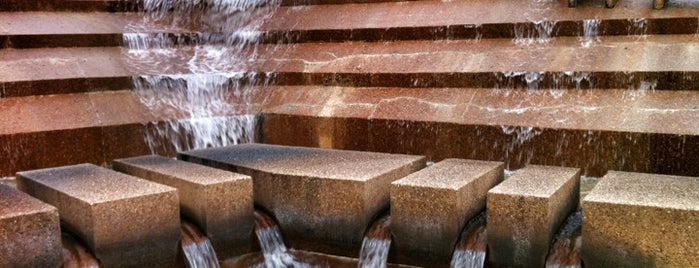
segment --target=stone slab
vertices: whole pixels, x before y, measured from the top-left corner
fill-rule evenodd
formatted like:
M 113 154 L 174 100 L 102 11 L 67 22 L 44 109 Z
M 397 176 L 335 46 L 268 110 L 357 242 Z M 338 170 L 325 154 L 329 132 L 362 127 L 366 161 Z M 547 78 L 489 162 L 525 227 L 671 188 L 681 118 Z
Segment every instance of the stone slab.
M 17 173 L 18 187 L 33 196 L 58 208 L 63 227 L 80 238 L 96 256 L 104 267 L 158 267 L 174 265 L 177 249 L 177 244 L 180 238 L 179 202 L 176 189 L 89 164 L 78 165 L 21 172 Z
M 13 187 L 0 183 L 0 267 L 60 267 L 62 263 L 61 238 L 58 210 L 54 207 L 17 190 Z
M 199 227 L 211 241 L 218 257 L 222 259 L 249 253 L 254 224 L 253 213 L 253 183 L 249 176 L 155 155 L 114 160 L 112 169 L 175 188 L 179 191 L 181 213 Z
M 189 151 L 180 153 L 179 157 L 184 160 L 224 169 L 248 175 L 253 178 L 254 198 L 256 203 L 272 213 L 278 221 L 292 247 L 354 257 L 358 256 L 365 230 L 380 212 L 388 208 L 390 183 L 425 166 L 426 159 L 421 156 L 415 156 L 297 147 L 292 147 L 258 144 L 246 144 L 232 146 Z
M 585 265 L 589 267 L 699 267 L 699 229 L 699 178 L 638 173 L 610 171 L 583 200 L 583 243 L 582 254 Z
M 446 159 L 431 166 L 393 182 L 390 189 L 391 207 L 391 230 L 393 234 L 393 242 L 398 253 L 401 257 L 397 262 L 407 264 L 433 267 L 440 266 L 448 266 L 453 252 L 462 230 L 468 220 L 472 218 L 486 207 L 486 192 L 504 179 L 504 163 L 497 162 L 457 159 Z
M 494 263 L 499 267 L 544 267 L 549 246 L 557 231 L 566 218 L 579 204 L 580 169 L 531 165 L 519 170 L 511 177 L 489 191 L 487 197 L 487 218 L 489 257 L 490 262 Z

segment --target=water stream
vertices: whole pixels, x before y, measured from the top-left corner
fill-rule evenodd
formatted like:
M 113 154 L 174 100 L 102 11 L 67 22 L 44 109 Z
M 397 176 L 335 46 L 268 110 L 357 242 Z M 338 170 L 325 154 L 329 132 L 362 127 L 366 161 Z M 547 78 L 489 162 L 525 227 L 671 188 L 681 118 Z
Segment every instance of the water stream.
M 451 262 L 451 268 L 483 268 L 486 260 L 487 248 L 486 214 L 484 210 L 467 223 L 455 248 Z
M 582 243 L 581 229 L 582 227 L 582 213 L 580 208 L 568 217 L 556 236 L 550 249 L 546 261 L 546 268 L 582 268 L 582 261 L 580 255 L 580 251 Z
M 389 214 L 376 220 L 364 237 L 360 253 L 358 267 L 365 268 L 383 268 L 387 267 L 387 261 L 391 243 L 391 238 L 390 225 L 391 219 Z
M 182 232 L 181 248 L 184 254 L 185 262 L 186 266 L 190 268 L 220 268 L 219 262 L 210 240 L 200 231 L 198 227 L 183 220 L 181 224 Z
M 256 58 L 260 33 L 259 28 L 279 5 L 280 0 L 205 0 L 187 1 L 165 0 L 145 0 L 143 18 L 128 25 L 124 35 L 126 65 L 135 72 L 145 74 L 133 77 L 135 92 L 157 121 L 147 123 L 145 140 L 152 153 L 171 154 L 178 151 L 251 142 L 254 137 L 255 115 L 249 81 L 255 78 L 255 73 L 246 72 L 245 65 Z M 173 34 L 157 33 L 167 31 Z

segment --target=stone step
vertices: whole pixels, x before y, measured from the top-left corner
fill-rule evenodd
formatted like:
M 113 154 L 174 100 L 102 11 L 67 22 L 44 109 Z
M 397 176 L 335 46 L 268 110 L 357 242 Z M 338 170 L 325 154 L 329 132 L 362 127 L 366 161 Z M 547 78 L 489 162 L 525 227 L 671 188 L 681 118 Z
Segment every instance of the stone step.
M 699 232 L 696 227 L 699 217 L 699 178 L 622 172 L 613 171 L 604 176 L 593 190 L 584 198 L 582 206 L 583 218 L 583 237 L 582 254 L 585 265 L 591 267 L 697 267 L 699 260 L 690 256 L 699 256 Z
M 519 170 L 512 176 L 492 189 L 487 193 L 487 222 L 489 257 L 490 262 L 500 267 L 544 267 L 546 263 L 546 257 L 549 251 L 549 247 L 557 231 L 569 215 L 579 205 L 580 169 L 543 166 L 528 166 Z
M 251 241 L 253 234 L 253 187 L 251 177 L 161 156 L 152 155 L 114 160 L 112 164 L 114 169 L 124 173 L 176 188 L 180 194 L 180 207 L 183 215 L 197 224 L 211 241 L 217 257 L 223 259 L 250 253 Z
M 35 0 L 31 1 L 21 0 L 0 0 L 0 12 L 15 11 L 60 11 L 83 12 L 125 12 L 142 10 L 143 6 L 143 0 Z M 405 1 L 416 1 L 414 0 L 277 0 L 281 5 L 286 6 L 311 5 L 330 5 L 354 3 L 400 2 Z
M 0 182 L 0 239 L 0 267 L 58 267 L 62 265 L 61 237 L 58 210 L 54 207 L 38 200 L 10 186 Z
M 588 176 L 602 176 L 609 170 L 621 170 L 654 173 L 699 176 L 697 152 L 699 152 L 699 106 L 699 91 L 607 90 L 514 90 L 451 88 L 370 88 L 305 86 L 301 87 L 272 87 L 262 110 L 260 134 L 262 142 L 273 144 L 426 155 L 432 162 L 447 158 L 459 158 L 504 161 L 508 170 L 518 169 L 529 163 L 544 165 L 578 167 Z
M 81 164 L 73 166 L 18 172 L 17 177 L 19 188 L 37 198 L 58 208 L 63 228 L 78 236 L 96 256 L 104 267 L 170 267 L 174 264 L 177 251 L 177 245 L 180 238 L 179 201 L 176 189 L 137 178 L 89 164 Z
M 621 88 L 689 90 L 695 89 L 693 81 L 699 80 L 699 43 L 696 35 L 648 36 L 640 41 L 630 37 L 606 37 L 603 43 L 585 48 L 579 47 L 577 38 L 559 38 L 537 46 L 517 45 L 506 39 L 482 40 L 478 42 L 462 41 L 437 42 L 421 41 L 382 43 L 309 43 L 286 46 L 269 45 L 258 47 L 259 58 L 253 62 L 243 62 L 216 70 L 221 73 L 248 73 L 255 81 L 284 85 L 439 87 L 562 88 Z M 0 64 L 0 84 L 4 89 L 4 96 L 26 95 L 30 92 L 64 92 L 67 86 L 73 87 L 72 92 L 121 87 L 129 83 L 134 75 L 177 75 L 190 73 L 188 62 L 196 51 L 191 47 L 177 48 L 174 56 L 154 62 L 126 56 L 120 47 L 106 48 L 55 48 L 11 50 L 3 50 L 3 60 Z M 243 53 L 239 58 L 248 58 L 249 54 Z M 198 63 L 205 64 L 209 60 L 203 59 Z
M 447 267 L 450 261 L 461 232 L 468 220 L 474 217 L 486 207 L 486 194 L 488 190 L 502 181 L 504 176 L 503 164 L 499 162 L 493 162 L 457 159 L 447 159 L 391 183 L 390 193 L 392 245 L 399 254 L 397 263 L 430 267 Z
M 297 42 L 430 40 L 533 37 L 581 36 L 585 35 L 585 25 L 592 26 L 587 33 L 599 36 L 612 35 L 695 34 L 699 26 L 699 9 L 687 7 L 675 7 L 662 12 L 649 12 L 646 6 L 631 1 L 623 10 L 599 13 L 599 7 L 587 5 L 571 10 L 556 3 L 548 3 L 532 12 L 520 12 L 523 3 L 516 1 L 499 1 L 494 5 L 491 0 L 442 2 L 423 1 L 353 5 L 318 5 L 303 7 L 281 7 L 258 29 L 263 32 L 261 43 Z M 197 33 L 208 31 L 200 28 L 186 29 L 169 25 L 165 22 L 144 21 L 142 13 L 119 12 L 115 13 L 97 12 L 0 12 L 4 22 L 0 32 L 0 48 L 26 48 L 92 46 L 119 46 L 123 44 L 122 34 L 137 31 L 141 33 L 168 33 L 174 41 L 181 37 L 187 40 L 197 39 Z M 502 10 L 518 10 L 508 17 L 496 12 L 489 12 L 495 8 Z M 432 14 L 441 14 L 437 19 Z M 402 14 L 412 14 L 408 18 Z
M 284 36 L 285 40 L 297 42 L 320 41 L 386 41 L 423 39 L 427 40 L 477 38 L 513 38 L 519 35 L 539 36 L 539 31 L 546 32 L 551 36 L 575 36 L 584 35 L 584 24 L 592 25 L 599 19 L 596 34 L 603 35 L 683 34 L 693 34 L 697 32 L 699 12 L 696 4 L 677 3 L 662 11 L 653 11 L 651 0 L 622 1 L 613 9 L 607 9 L 598 1 L 583 1 L 574 9 L 568 8 L 566 1 L 505 1 L 478 0 L 474 1 L 419 1 L 354 5 L 330 5 L 299 7 L 281 7 L 273 18 L 262 29 L 275 32 L 280 30 L 291 33 Z
M 162 109 L 150 110 L 135 91 L 128 90 L 116 91 L 4 98 L 0 98 L 0 146 L 4 151 L 4 160 L 0 162 L 0 176 L 9 176 L 18 171 L 75 164 L 88 162 L 99 165 L 106 165 L 114 159 L 152 153 L 146 137 L 154 137 L 156 153 L 174 155 L 175 149 L 166 143 L 157 144 L 163 131 L 190 124 L 194 124 L 188 111 L 175 109 Z M 257 114 L 256 108 L 248 107 L 239 101 L 231 100 L 231 105 L 240 109 L 223 112 L 214 117 L 202 118 L 214 120 L 234 120 L 241 117 Z
M 285 240 L 294 248 L 358 258 L 364 232 L 378 214 L 388 208 L 390 183 L 411 173 L 425 166 L 425 158 L 420 156 L 399 155 L 365 152 L 332 150 L 313 148 L 279 146 L 260 144 L 247 144 L 189 151 L 178 154 L 181 159 L 252 176 L 253 182 L 255 203 L 271 212 L 283 228 Z

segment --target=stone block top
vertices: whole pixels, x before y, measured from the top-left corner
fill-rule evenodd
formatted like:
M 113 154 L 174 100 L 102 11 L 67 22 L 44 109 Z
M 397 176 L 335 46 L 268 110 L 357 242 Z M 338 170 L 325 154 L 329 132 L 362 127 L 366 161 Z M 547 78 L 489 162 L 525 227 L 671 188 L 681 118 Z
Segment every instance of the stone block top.
M 33 213 L 57 211 L 56 208 L 24 193 L 15 188 L 8 185 L 0 184 L 0 219 L 5 219 L 28 214 Z
M 402 179 L 393 182 L 392 184 L 399 186 L 407 186 L 458 190 L 467 185 L 472 181 L 480 178 L 483 174 L 491 172 L 504 163 L 499 162 L 459 159 L 445 159 L 429 167 L 409 175 Z
M 175 191 L 175 189 L 167 186 L 162 185 L 114 171 L 91 164 L 80 164 L 77 165 L 21 172 L 18 172 L 17 175 L 54 189 L 81 200 L 90 204 L 96 204 L 115 200 L 139 197 L 146 195 Z
M 146 156 L 142 156 L 115 160 L 114 163 L 116 165 L 120 163 L 147 169 L 148 170 L 165 176 L 175 178 L 195 184 L 202 185 L 210 185 L 237 180 L 250 179 L 249 176 L 197 164 L 157 155 L 150 155 Z
M 547 166 L 529 165 L 524 168 L 519 170 L 511 177 L 489 191 L 488 193 L 538 197 L 547 198 L 553 195 L 560 190 L 563 185 L 569 182 L 570 178 L 580 173 L 580 169 L 576 168 L 557 167 Z
M 585 197 L 584 202 L 614 203 L 637 206 L 645 206 L 670 208 L 684 210 L 699 210 L 699 178 L 676 176 L 653 174 L 610 171 L 600 181 L 590 193 Z
M 244 144 L 232 146 L 195 150 L 180 153 L 180 157 L 186 160 L 189 157 L 200 158 L 238 167 L 262 171 L 275 174 L 282 174 L 294 176 L 360 181 L 368 181 L 406 164 L 415 164 L 426 161 L 424 157 L 420 156 L 366 152 L 284 146 L 261 144 Z

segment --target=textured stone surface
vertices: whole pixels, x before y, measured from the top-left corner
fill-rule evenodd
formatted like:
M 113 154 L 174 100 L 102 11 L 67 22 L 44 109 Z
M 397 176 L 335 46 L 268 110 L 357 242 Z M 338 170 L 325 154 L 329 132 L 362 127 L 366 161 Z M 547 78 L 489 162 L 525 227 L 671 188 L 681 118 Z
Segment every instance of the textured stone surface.
M 466 222 L 485 208 L 486 202 L 486 192 L 504 179 L 504 165 L 500 162 L 496 162 L 456 159 L 447 159 L 392 183 L 390 192 L 391 204 L 391 230 L 393 234 L 393 242 L 400 257 L 398 262 L 407 264 L 433 267 L 440 266 L 448 266 L 457 241 Z
M 499 267 L 543 267 L 550 244 L 560 226 L 579 203 L 580 170 L 575 168 L 567 168 L 531 165 L 517 171 L 514 175 L 489 191 L 487 195 L 487 217 L 489 260 Z
M 699 256 L 699 183 L 699 179 L 694 177 L 686 177 L 612 171 L 605 175 L 583 201 L 583 234 L 584 240 L 582 252 L 584 262 L 587 267 L 699 267 L 699 260 L 693 256 Z
M 113 168 L 118 171 L 176 188 L 179 194 L 182 214 L 197 224 L 211 241 L 218 257 L 222 259 L 239 255 L 249 252 L 253 228 L 253 188 L 251 178 L 248 176 L 160 156 L 151 155 L 124 159 L 118 159 L 113 162 Z
M 80 237 L 94 253 L 104 267 L 156 267 L 173 265 L 180 236 L 179 221 L 179 204 L 177 192 L 174 188 L 158 184 L 89 164 L 78 165 L 22 172 L 17 173 L 18 186 L 22 190 L 37 198 L 58 208 L 63 227 Z
M 61 239 L 58 210 L 54 207 L 38 200 L 10 186 L 0 183 L 0 267 L 59 267 L 62 263 Z
M 246 144 L 226 147 L 197 150 L 180 153 L 181 159 L 249 175 L 253 178 L 255 202 L 274 214 L 292 247 L 328 253 L 347 255 L 357 257 L 365 230 L 380 211 L 387 209 L 389 201 L 389 186 L 391 182 L 424 167 L 426 158 L 419 156 L 397 155 L 351 151 L 328 150 L 315 148 L 289 147 L 260 144 Z

